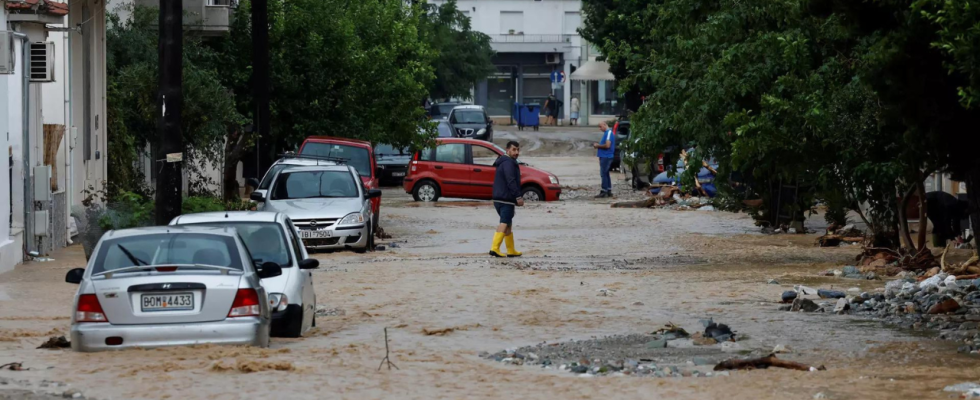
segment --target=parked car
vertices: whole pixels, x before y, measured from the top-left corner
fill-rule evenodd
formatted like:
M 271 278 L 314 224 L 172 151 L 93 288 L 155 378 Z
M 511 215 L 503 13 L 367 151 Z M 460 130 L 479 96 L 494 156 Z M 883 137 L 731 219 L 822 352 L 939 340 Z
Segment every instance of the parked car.
M 507 152 L 490 142 L 470 139 L 452 138 L 438 140 L 435 148 L 426 149 L 415 153 L 403 185 L 405 192 L 412 194 L 415 201 L 436 201 L 441 197 L 480 199 L 492 199 L 492 188 L 496 170 L 492 163 Z M 561 189 L 558 178 L 554 175 L 520 162 L 522 193 L 526 201 L 556 201 L 560 199 Z
M 442 138 L 455 137 L 455 131 L 451 125 L 449 124 L 448 120 L 442 120 L 438 122 L 437 129 L 438 134 L 437 137 Z
M 375 147 L 374 152 L 376 159 L 377 170 L 376 173 L 382 185 L 400 185 L 405 176 L 408 169 L 408 165 L 411 160 L 411 151 L 407 148 L 395 148 L 390 145 L 382 144 Z
M 315 325 L 316 297 L 313 286 L 311 270 L 319 267 L 319 261 L 309 257 L 296 229 L 289 217 L 282 213 L 241 211 L 239 212 L 221 212 L 190 214 L 177 217 L 169 225 L 225 227 L 235 228 L 252 256 L 253 263 L 258 267 L 267 262 L 273 262 L 281 267 L 282 276 L 260 280 L 268 295 L 269 306 L 272 311 L 272 336 L 299 337 Z
M 280 171 L 291 166 L 305 166 L 328 165 L 338 165 L 338 163 L 322 157 L 310 156 L 306 156 L 295 154 L 286 154 L 272 164 L 263 177 L 261 181 L 253 180 L 249 183 L 256 188 L 255 191 L 264 195 L 268 190 L 272 183 L 272 178 Z
M 94 351 L 140 347 L 178 346 L 209 343 L 268 347 L 272 315 L 267 294 L 259 280 L 281 276 L 281 267 L 272 261 L 256 268 L 249 252 L 236 230 L 232 228 L 182 227 L 169 226 L 140 228 L 106 232 L 97 244 L 86 268 L 71 269 L 66 276 L 66 282 L 80 284 L 74 300 L 70 332 L 72 348 L 77 351 Z
M 614 171 L 621 171 L 622 155 L 622 148 L 621 144 L 627 143 L 630 133 L 630 127 L 631 125 L 628 116 L 620 116 L 613 127 L 613 132 L 616 138 L 617 149 L 615 149 L 614 158 L 610 169 Z
M 463 105 L 463 103 L 457 102 L 445 102 L 441 103 L 437 103 L 431 104 L 427 111 L 430 118 L 436 120 L 444 120 L 449 118 L 449 115 L 453 109 L 457 106 Z
M 345 163 L 354 167 L 360 176 L 366 191 L 380 188 L 380 183 L 376 174 L 377 167 L 373 147 L 370 142 L 361 140 L 318 136 L 311 136 L 304 141 L 299 150 L 299 154 L 341 159 Z M 381 198 L 379 194 L 371 199 L 372 211 L 374 217 L 372 229 L 377 230 L 379 222 Z
M 380 189 L 367 189 L 360 182 L 358 171 L 353 166 L 343 165 L 329 166 L 308 166 L 287 168 L 277 173 L 269 190 L 265 195 L 253 193 L 252 200 L 263 202 L 260 211 L 280 212 L 288 215 L 298 229 L 300 237 L 305 247 L 317 250 L 333 250 L 352 249 L 358 252 L 365 252 L 374 248 L 374 217 L 371 205 L 372 200 L 381 197 Z
M 456 133 L 456 136 L 462 138 L 471 138 L 493 142 L 493 122 L 488 116 L 483 106 L 475 105 L 465 105 L 454 107 L 449 116 L 449 121 Z

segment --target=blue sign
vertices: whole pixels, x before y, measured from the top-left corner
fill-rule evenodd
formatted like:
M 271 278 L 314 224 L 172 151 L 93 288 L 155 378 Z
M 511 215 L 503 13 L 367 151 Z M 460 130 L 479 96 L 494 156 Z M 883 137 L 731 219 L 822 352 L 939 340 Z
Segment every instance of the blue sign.
M 550 76 L 551 82 L 556 83 L 560 83 L 565 81 L 565 75 L 563 71 L 553 71 Z

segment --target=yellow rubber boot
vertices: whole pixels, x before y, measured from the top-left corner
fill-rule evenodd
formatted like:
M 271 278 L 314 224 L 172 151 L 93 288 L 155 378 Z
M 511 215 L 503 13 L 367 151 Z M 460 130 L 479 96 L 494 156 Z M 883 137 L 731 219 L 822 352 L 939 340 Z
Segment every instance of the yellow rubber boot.
M 500 252 L 500 248 L 502 243 L 504 239 L 504 232 L 495 232 L 493 243 L 491 249 L 489 253 L 491 256 L 498 257 L 506 257 L 506 255 Z
M 522 256 L 522 252 L 517 251 L 514 242 L 514 238 L 513 233 L 509 234 L 504 237 L 507 249 L 507 257 L 518 257 Z

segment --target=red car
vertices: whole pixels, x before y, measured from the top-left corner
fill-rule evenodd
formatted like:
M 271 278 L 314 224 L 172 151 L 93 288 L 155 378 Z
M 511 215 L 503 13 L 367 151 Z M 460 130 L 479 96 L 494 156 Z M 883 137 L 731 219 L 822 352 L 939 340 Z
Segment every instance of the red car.
M 354 167 L 358 172 L 366 189 L 380 189 L 380 183 L 375 171 L 377 167 L 373 147 L 370 142 L 361 140 L 321 136 L 311 136 L 304 141 L 299 150 L 299 154 L 319 156 L 323 157 L 344 159 L 347 164 Z M 372 222 L 376 229 L 379 224 L 381 197 L 372 198 L 372 211 L 376 218 Z
M 480 140 L 457 138 L 438 139 L 436 147 L 415 153 L 403 185 L 406 193 L 411 193 L 416 201 L 436 201 L 442 197 L 490 200 L 492 196 L 492 189 L 496 170 L 493 164 L 496 159 L 505 154 L 504 150 L 492 143 Z M 522 163 L 520 167 L 522 191 L 525 201 L 559 201 L 561 190 L 557 176 Z

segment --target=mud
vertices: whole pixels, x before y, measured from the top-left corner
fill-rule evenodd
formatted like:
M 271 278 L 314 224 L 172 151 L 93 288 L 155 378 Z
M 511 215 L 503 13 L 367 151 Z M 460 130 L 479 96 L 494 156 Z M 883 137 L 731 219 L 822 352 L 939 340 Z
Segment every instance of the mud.
M 41 388 L 41 382 L 57 380 L 92 397 L 126 399 L 348 398 L 352 399 L 539 398 L 542 391 L 559 398 L 808 399 L 819 393 L 838 399 L 948 398 L 942 387 L 977 379 L 975 358 L 957 354 L 955 345 L 846 316 L 776 312 L 779 295 L 795 283 L 821 288 L 858 286 L 871 292 L 885 283 L 870 281 L 843 282 L 817 276 L 821 271 L 841 267 L 855 255 L 851 248 L 815 248 L 815 235 L 761 235 L 747 216 L 728 213 L 609 208 L 613 200 L 580 199 L 527 205 L 516 212 L 515 238 L 525 257 L 517 260 L 494 260 L 486 256 L 498 216 L 483 202 L 442 201 L 432 206 L 417 206 L 399 187 L 384 190 L 381 223 L 399 247 L 362 255 L 344 252 L 317 255 L 322 267 L 312 272 L 318 300 L 317 328 L 302 339 L 273 339 L 270 349 L 227 348 L 216 346 L 92 353 L 34 349 L 55 332 L 67 334 L 75 286 L 63 282 L 65 271 L 85 264 L 81 248 L 72 247 L 52 255 L 57 261 L 25 264 L 0 278 L 0 338 L 0 364 L 22 361 L 29 371 L 0 371 L 0 379 L 24 381 L 16 388 L 58 394 L 66 389 Z M 599 347 L 585 346 L 569 355 L 616 358 L 634 353 L 638 342 L 601 339 L 645 336 L 671 322 L 692 331 L 709 316 L 732 326 L 739 333 L 741 349 L 756 354 L 780 344 L 793 348 L 792 359 L 829 368 L 819 373 L 782 370 L 740 371 L 727 377 L 662 379 L 601 377 L 586 380 L 556 370 L 510 365 L 482 358 L 480 354 L 547 343 L 602 343 Z M 548 131 L 498 134 L 498 141 L 516 138 L 527 144 L 523 159 L 557 175 L 564 186 L 598 190 L 597 162 L 588 148 L 566 152 L 588 142 L 592 133 L 584 130 L 566 134 Z M 721 358 L 718 348 L 690 346 L 671 359 L 679 363 L 698 357 Z M 391 359 L 400 369 L 376 370 L 385 354 L 384 328 L 388 328 Z M 625 183 L 617 179 L 616 191 L 626 198 Z M 823 222 L 814 218 L 809 226 L 819 231 Z M 675 355 L 664 353 L 664 364 Z

